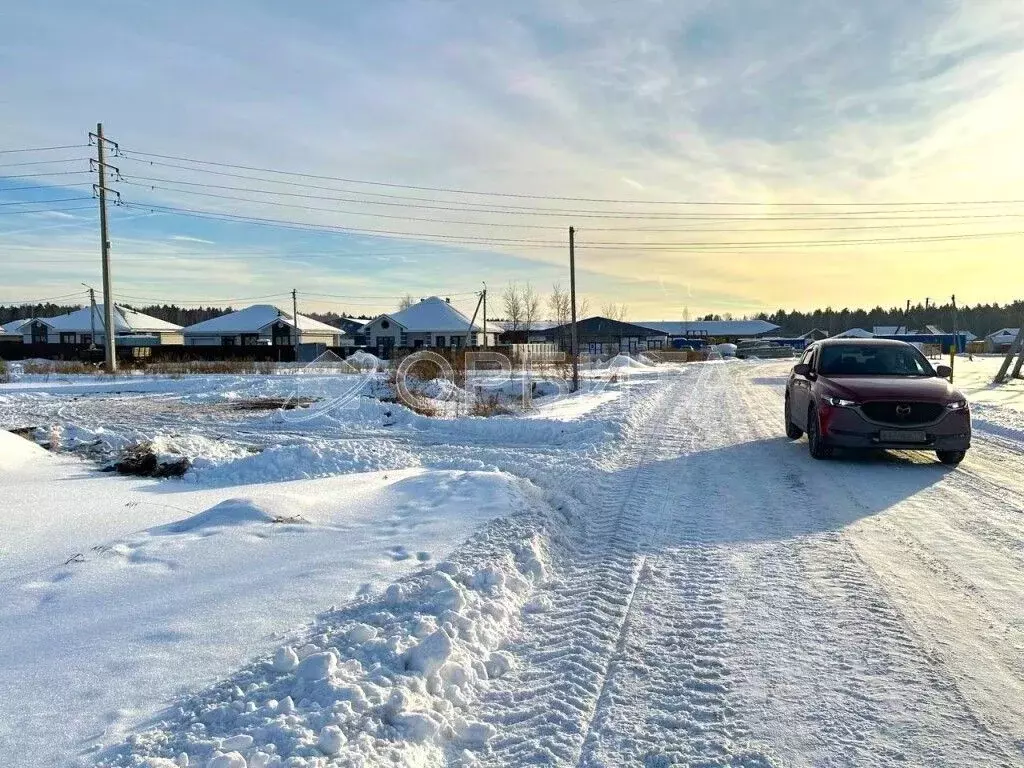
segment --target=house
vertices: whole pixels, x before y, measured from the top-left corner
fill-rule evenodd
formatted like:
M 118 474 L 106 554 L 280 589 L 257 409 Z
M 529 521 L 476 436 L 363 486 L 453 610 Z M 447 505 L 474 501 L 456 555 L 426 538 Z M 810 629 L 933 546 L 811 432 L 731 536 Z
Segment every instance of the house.
M 339 342 L 339 346 L 365 346 L 365 341 L 361 337 L 362 330 L 366 322 L 343 316 L 338 319 L 337 324 L 338 329 L 342 332 Z
M 499 333 L 499 343 L 506 344 L 539 343 L 546 340 L 545 331 L 560 325 L 556 320 L 533 320 L 528 323 L 524 322 L 517 323 L 515 329 L 510 321 L 488 321 L 489 331 L 493 324 L 495 331 Z
M 672 339 L 703 338 L 737 341 L 741 339 L 756 338 L 778 331 L 781 326 L 762 320 L 751 320 L 686 321 L 645 321 L 636 323 L 640 326 L 661 331 Z
M 9 322 L 5 325 L 0 326 L 0 341 L 5 341 L 19 343 L 23 341 L 21 329 L 26 323 L 30 322 L 31 318 L 27 318 Z
M 273 305 L 253 305 L 247 308 L 183 328 L 185 346 L 292 346 L 298 343 L 306 344 L 310 343 L 338 347 L 343 334 L 341 330 L 298 313 L 296 323 L 291 313 Z
M 594 316 L 577 322 L 578 348 L 581 354 L 602 355 L 660 349 L 669 345 L 669 336 L 665 331 L 599 316 Z M 572 324 L 569 323 L 547 329 L 543 333 L 547 341 L 554 343 L 564 352 L 570 351 L 571 344 Z
M 819 328 L 815 328 L 801 335 L 798 337 L 805 340 L 809 343 L 815 341 L 822 340 L 829 337 L 829 333 Z
M 98 304 L 91 308 L 87 307 L 51 318 L 35 318 L 23 323 L 19 330 L 25 343 L 69 344 L 74 345 L 102 344 L 105 339 L 105 316 L 104 305 Z M 122 306 L 115 305 L 113 314 L 115 341 L 118 345 L 149 346 L 160 344 L 182 344 L 182 327 Z
M 376 348 L 381 355 L 387 357 L 393 348 L 454 348 L 465 347 L 494 346 L 499 329 L 487 329 L 486 340 L 480 320 L 472 323 L 470 318 L 450 304 L 449 300 L 432 295 L 398 312 L 381 315 L 366 324 L 360 332 L 369 348 Z
M 986 352 L 1007 352 L 1019 333 L 1020 328 L 1002 328 L 987 334 L 984 338 L 984 347 Z
M 873 332 L 860 328 L 855 327 L 834 335 L 832 338 L 873 338 L 875 334 Z

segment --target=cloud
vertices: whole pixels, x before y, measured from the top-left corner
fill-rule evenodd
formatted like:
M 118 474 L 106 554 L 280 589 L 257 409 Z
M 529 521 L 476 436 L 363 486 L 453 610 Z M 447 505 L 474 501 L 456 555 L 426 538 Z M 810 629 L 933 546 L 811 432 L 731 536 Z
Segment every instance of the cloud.
M 1024 8 L 1018 3 L 977 3 L 967 12 L 946 1 L 798 0 L 782 5 L 755 0 L 685 3 L 555 0 L 428 3 L 405 1 L 285 10 L 239 3 L 162 6 L 122 2 L 98 24 L 86 6 L 61 0 L 43 12 L 29 4 L 15 5 L 0 36 L 0 68 L 21 74 L 0 83 L 0 99 L 17 118 L 0 125 L 0 145 L 69 144 L 91 126 L 81 123 L 101 105 L 108 132 L 126 148 L 260 167 L 289 168 L 323 176 L 375 179 L 414 185 L 568 197 L 635 200 L 627 205 L 484 198 L 309 180 L 322 190 L 192 173 L 122 157 L 126 201 L 397 233 L 411 239 L 316 233 L 160 215 L 139 229 L 113 227 L 116 251 L 122 238 L 202 244 L 252 256 L 237 273 L 230 258 L 205 285 L 227 293 L 248 279 L 256 293 L 318 277 L 281 266 L 300 257 L 325 280 L 358 270 L 368 293 L 444 292 L 446 285 L 527 278 L 542 286 L 565 276 L 565 230 L 571 223 L 582 231 L 579 257 L 585 289 L 654 311 L 674 312 L 673 290 L 694 310 L 901 301 L 908 295 L 946 291 L 954 283 L 980 300 L 1009 299 L 1023 273 L 1010 258 L 1020 241 L 743 249 L 658 248 L 672 244 L 855 239 L 857 231 L 788 231 L 822 225 L 806 221 L 646 220 L 623 218 L 633 211 L 737 212 L 746 208 L 654 206 L 653 200 L 777 202 L 771 213 L 805 213 L 792 202 L 1017 198 L 1024 162 L 1018 143 L 1024 123 Z M 407 197 L 537 207 L 576 212 L 550 215 L 437 210 Z M 1003 224 L 965 221 L 941 232 L 955 234 L 1018 228 L 1009 217 Z M 164 288 L 193 291 L 188 262 Z M 921 226 L 873 231 L 875 237 L 937 233 Z M 157 289 L 157 278 L 119 271 L 118 281 L 150 279 L 147 290 Z M 504 245 L 458 243 L 468 237 L 508 239 Z M 598 242 L 648 243 L 599 251 Z M 90 42 L 102 33 L 112 45 L 94 52 Z M 888 225 L 883 219 L 866 217 L 846 224 Z M 182 180 L 244 189 L 188 187 Z M 421 232 L 454 238 L 424 243 Z M 357 191 L 406 196 L 367 198 Z M 42 232 L 33 243 L 53 247 Z
M 214 245 L 214 241 L 202 238 L 180 235 L 174 235 L 169 238 L 173 241 L 205 244 Z

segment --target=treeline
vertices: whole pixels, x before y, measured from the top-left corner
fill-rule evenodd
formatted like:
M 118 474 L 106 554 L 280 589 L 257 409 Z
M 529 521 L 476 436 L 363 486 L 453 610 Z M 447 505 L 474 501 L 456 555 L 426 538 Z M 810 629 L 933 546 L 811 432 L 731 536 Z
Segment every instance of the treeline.
M 80 309 L 83 305 L 61 305 L 49 303 L 43 303 L 32 305 L 0 305 L 0 326 L 24 318 L 51 317 Z
M 811 311 L 781 310 L 771 313 L 759 313 L 753 317 L 779 325 L 783 335 L 798 335 L 815 328 L 834 334 L 856 327 L 871 331 L 873 326 L 908 326 L 912 329 L 919 329 L 926 325 L 935 325 L 947 332 L 952 332 L 954 320 L 952 303 L 940 305 L 911 305 L 909 312 L 903 307 L 864 309 L 835 309 L 828 307 Z M 982 304 L 958 307 L 956 313 L 957 329 L 971 331 L 979 337 L 1004 327 L 1020 327 L 1024 319 L 1024 299 L 1008 304 Z

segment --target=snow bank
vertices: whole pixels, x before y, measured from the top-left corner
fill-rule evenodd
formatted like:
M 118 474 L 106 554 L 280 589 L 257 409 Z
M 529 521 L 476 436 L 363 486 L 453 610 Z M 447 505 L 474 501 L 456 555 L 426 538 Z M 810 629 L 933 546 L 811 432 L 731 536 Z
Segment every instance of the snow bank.
M 381 370 L 383 366 L 382 361 L 374 355 L 359 349 L 352 355 L 344 360 L 358 370 L 365 371 L 374 371 Z
M 0 430 L 0 471 L 11 471 L 35 461 L 45 460 L 48 455 L 44 449 L 25 438 L 5 430 Z
M 153 532 L 180 533 L 194 531 L 207 528 L 255 523 L 268 523 L 274 520 L 274 516 L 263 509 L 251 499 L 232 498 L 219 503 L 211 508 L 197 514 L 163 527 Z
M 650 366 L 625 354 L 619 354 L 612 358 L 602 367 L 609 370 L 632 368 L 639 368 L 644 369 Z
M 184 480 L 209 485 L 238 485 L 324 477 L 332 475 L 384 470 L 419 466 L 420 459 L 405 447 L 390 441 L 370 440 L 319 441 L 311 440 L 303 443 L 270 447 L 260 453 L 252 454 L 226 461 L 203 458 L 195 461 Z
M 302 640 L 284 645 L 263 660 L 176 707 L 177 715 L 100 758 L 99 766 L 218 765 L 275 768 L 324 765 L 325 756 L 338 765 L 423 765 L 440 763 L 447 749 L 483 749 L 496 734 L 495 727 L 469 717 L 470 707 L 493 680 L 509 672 L 513 657 L 500 649 L 517 624 L 521 610 L 546 577 L 546 555 L 537 538 L 523 538 L 474 563 L 442 562 L 432 569 L 391 586 L 381 599 L 366 599 L 323 618 Z

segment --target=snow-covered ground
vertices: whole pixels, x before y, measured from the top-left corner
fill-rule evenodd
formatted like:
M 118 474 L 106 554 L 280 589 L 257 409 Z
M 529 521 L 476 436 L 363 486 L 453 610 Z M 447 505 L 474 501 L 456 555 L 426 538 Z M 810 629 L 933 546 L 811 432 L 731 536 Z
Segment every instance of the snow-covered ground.
M 957 381 L 976 405 L 975 445 L 960 468 L 943 467 L 931 455 L 896 452 L 817 463 L 781 434 L 782 386 L 790 361 L 730 361 L 651 368 L 622 362 L 588 372 L 582 395 L 538 397 L 533 410 L 508 416 L 431 418 L 354 393 L 351 375 L 31 380 L 0 387 L 0 427 L 31 427 L 58 455 L 0 432 L 0 650 L 0 761 L 10 765 L 203 766 L 451 765 L 1024 766 L 1024 386 L 989 387 L 998 359 L 957 360 Z M 121 447 L 142 441 L 193 463 L 182 479 L 125 478 L 94 471 Z M 311 397 L 313 406 L 289 411 L 239 411 L 232 404 L 264 397 Z

